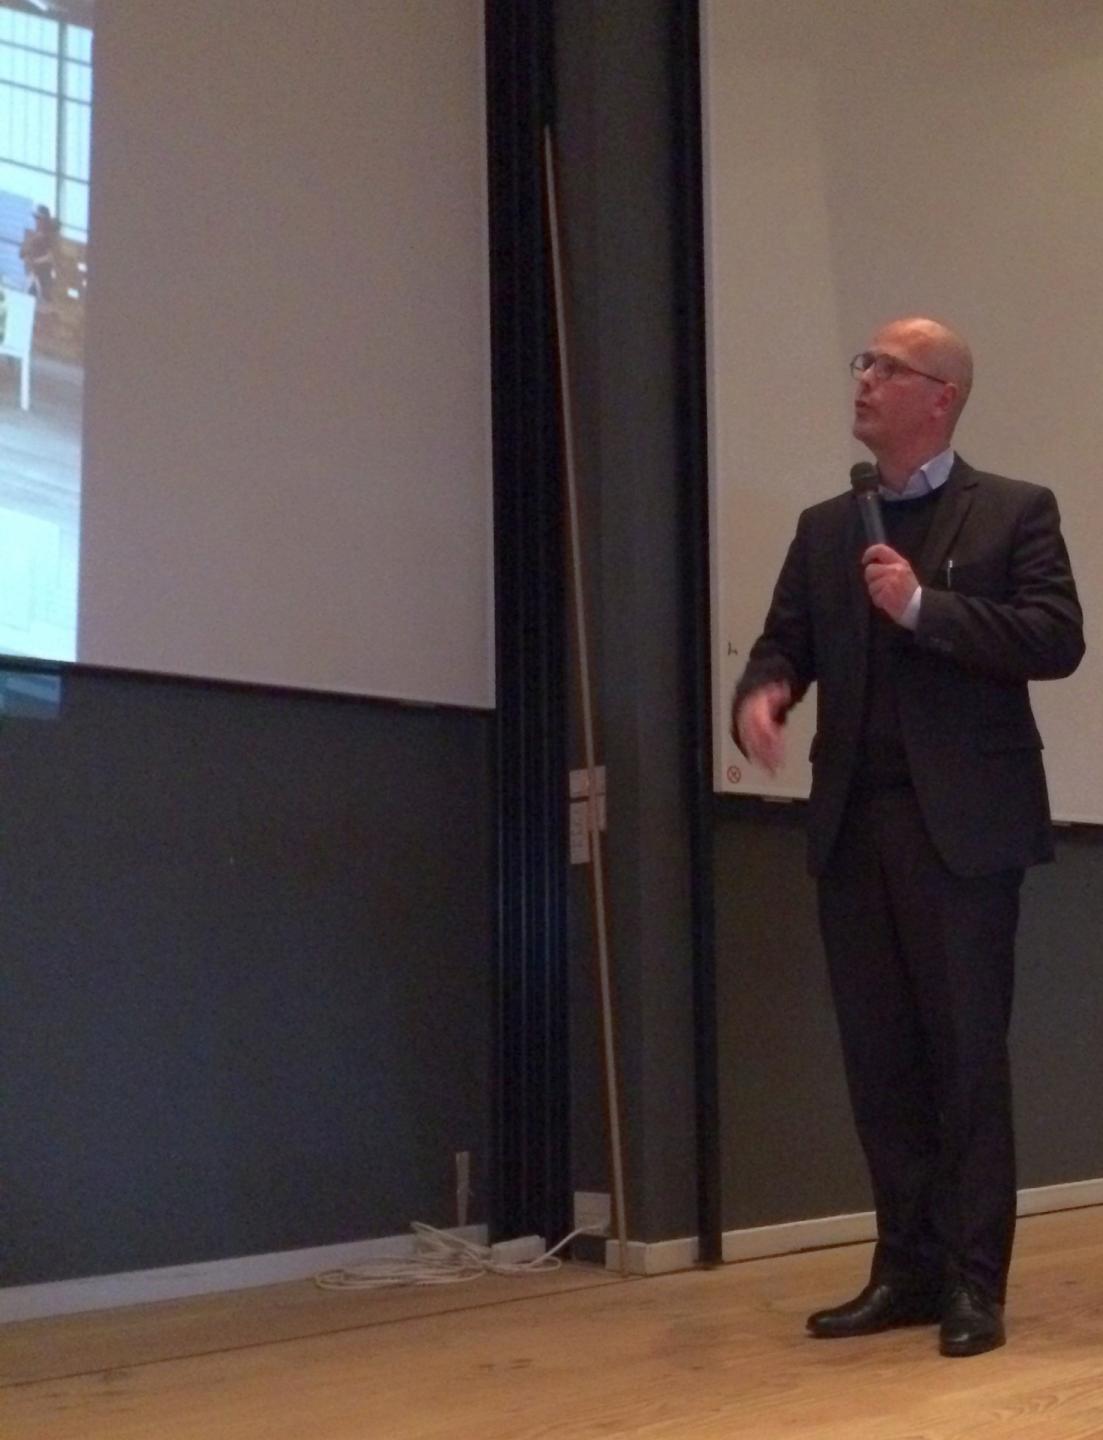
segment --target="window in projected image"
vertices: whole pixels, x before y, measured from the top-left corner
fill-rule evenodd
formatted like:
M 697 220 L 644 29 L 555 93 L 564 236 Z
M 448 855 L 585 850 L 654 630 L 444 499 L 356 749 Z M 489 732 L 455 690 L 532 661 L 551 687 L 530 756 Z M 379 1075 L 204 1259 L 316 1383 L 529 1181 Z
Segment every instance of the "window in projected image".
M 0 652 L 50 659 L 75 659 L 80 503 L 82 389 L 86 294 L 92 88 L 92 0 L 30 0 L 18 5 L 0 0 Z

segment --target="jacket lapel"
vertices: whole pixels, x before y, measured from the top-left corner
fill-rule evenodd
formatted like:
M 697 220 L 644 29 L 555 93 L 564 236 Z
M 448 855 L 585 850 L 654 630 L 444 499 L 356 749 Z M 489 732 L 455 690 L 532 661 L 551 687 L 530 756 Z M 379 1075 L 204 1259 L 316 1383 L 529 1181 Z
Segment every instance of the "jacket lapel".
M 842 552 L 847 569 L 847 579 L 862 671 L 864 676 L 865 659 L 871 607 L 861 562 L 861 557 L 868 545 L 861 519 L 857 499 L 848 508 L 847 533 Z
M 977 481 L 975 472 L 961 457 L 957 456 L 937 505 L 929 533 L 914 567 L 917 576 L 921 585 L 929 585 L 935 582 L 971 506 Z

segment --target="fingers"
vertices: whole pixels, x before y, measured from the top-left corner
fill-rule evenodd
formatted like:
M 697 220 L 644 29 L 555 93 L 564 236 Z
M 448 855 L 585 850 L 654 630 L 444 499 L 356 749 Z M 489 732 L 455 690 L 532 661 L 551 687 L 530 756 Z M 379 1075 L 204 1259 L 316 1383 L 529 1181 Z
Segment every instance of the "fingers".
M 784 761 L 784 743 L 779 726 L 774 731 L 764 732 L 746 746 L 750 758 L 773 776 Z
M 890 547 L 878 544 L 867 548 L 862 557 L 865 581 L 872 603 L 894 620 L 899 620 L 918 585 L 918 580 L 909 562 Z
M 735 718 L 735 726 L 739 742 L 749 758 L 772 774 L 784 760 L 783 724 L 791 693 L 788 683 L 778 682 L 755 691 L 744 699 Z
M 865 567 L 872 563 L 880 563 L 885 564 L 903 560 L 902 556 L 888 545 L 884 543 L 876 543 L 866 548 L 861 557 L 861 562 Z

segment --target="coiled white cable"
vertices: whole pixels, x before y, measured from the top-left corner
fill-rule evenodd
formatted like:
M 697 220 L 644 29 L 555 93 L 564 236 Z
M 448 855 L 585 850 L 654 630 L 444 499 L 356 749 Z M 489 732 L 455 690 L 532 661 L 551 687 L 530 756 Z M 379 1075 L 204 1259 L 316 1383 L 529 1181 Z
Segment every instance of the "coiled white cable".
M 558 1269 L 563 1264 L 557 1253 L 580 1235 L 602 1233 L 604 1226 L 586 1226 L 574 1230 L 549 1251 L 528 1261 L 507 1261 L 494 1258 L 493 1247 L 479 1245 L 420 1222 L 413 1222 L 411 1227 L 415 1237 L 415 1254 L 407 1257 L 383 1258 L 352 1267 L 321 1272 L 313 1278 L 318 1288 L 335 1290 L 390 1288 L 404 1286 L 432 1286 L 471 1280 L 485 1274 L 521 1276 Z

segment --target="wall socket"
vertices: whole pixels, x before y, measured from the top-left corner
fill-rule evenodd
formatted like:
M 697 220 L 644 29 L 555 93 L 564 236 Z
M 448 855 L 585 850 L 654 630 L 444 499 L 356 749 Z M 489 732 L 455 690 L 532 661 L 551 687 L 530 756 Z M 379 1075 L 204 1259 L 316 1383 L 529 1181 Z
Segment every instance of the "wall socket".
M 600 1226 L 600 1233 L 607 1236 L 610 1230 L 611 1220 L 611 1201 L 609 1193 L 598 1192 L 575 1191 L 574 1196 L 574 1230 Z M 595 1229 L 592 1233 L 598 1233 Z
M 589 802 L 585 800 L 569 802 L 569 858 L 572 865 L 588 864 L 590 860 L 590 847 L 589 820 L 587 812 Z
M 570 864 L 587 864 L 590 860 L 590 824 L 589 809 L 590 773 L 588 769 L 572 769 L 569 773 L 569 843 Z M 598 830 L 606 830 L 605 766 L 597 766 L 594 771 L 595 785 L 595 819 Z
M 576 768 L 569 771 L 569 795 L 572 800 L 583 799 L 589 795 L 589 785 L 590 773 L 588 768 Z M 606 787 L 606 775 L 605 766 L 594 766 L 596 793 L 599 798 L 605 795 Z

